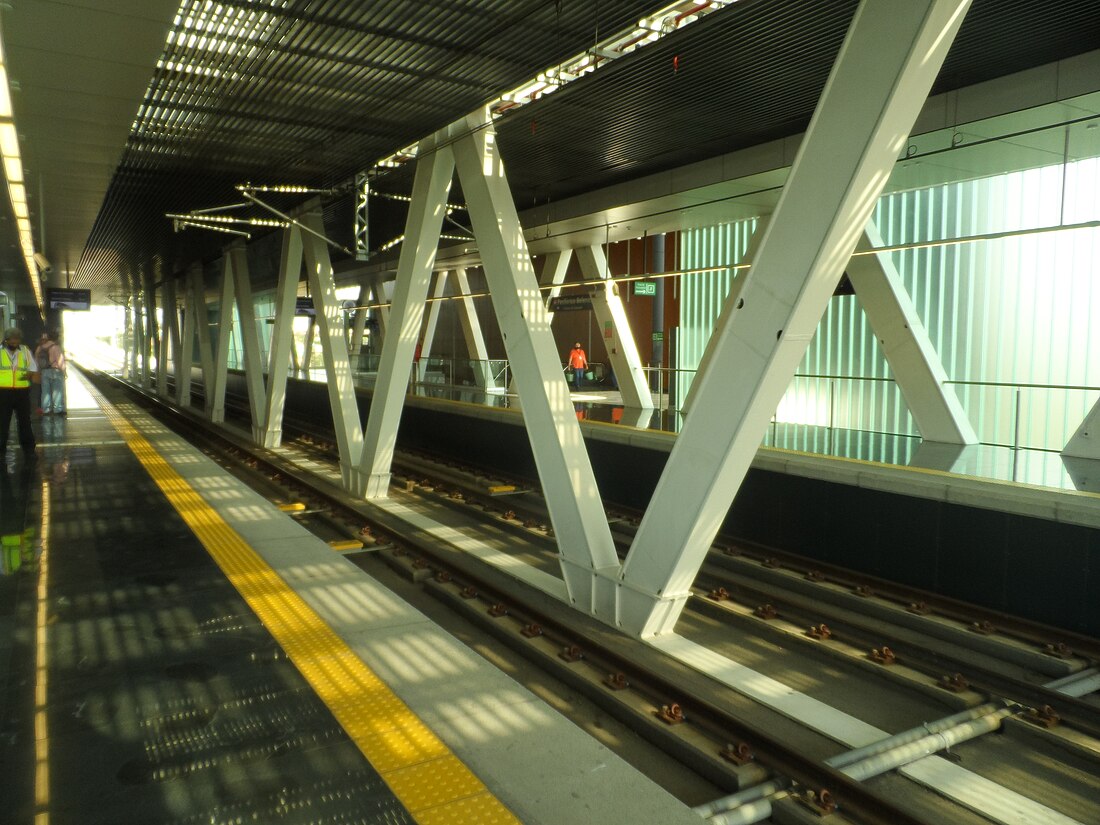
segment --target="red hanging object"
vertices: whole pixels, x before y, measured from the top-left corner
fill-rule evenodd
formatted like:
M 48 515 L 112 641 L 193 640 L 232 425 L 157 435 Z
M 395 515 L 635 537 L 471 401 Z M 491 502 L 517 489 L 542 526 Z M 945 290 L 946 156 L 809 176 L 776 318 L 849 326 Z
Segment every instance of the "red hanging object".
M 674 73 L 678 73 L 679 61 L 679 56 L 677 55 L 673 57 L 673 63 Z

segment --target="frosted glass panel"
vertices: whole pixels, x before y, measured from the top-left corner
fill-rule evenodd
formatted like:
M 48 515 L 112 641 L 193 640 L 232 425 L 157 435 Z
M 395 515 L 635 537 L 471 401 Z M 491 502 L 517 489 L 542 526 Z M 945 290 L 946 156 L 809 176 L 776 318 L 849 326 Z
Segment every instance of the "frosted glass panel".
M 1095 261 L 1100 250 L 1100 229 L 1093 227 L 1037 232 L 1032 230 L 1100 220 L 1100 162 L 1092 156 L 1070 162 L 883 195 L 872 217 L 888 247 L 1002 233 L 1028 233 L 939 246 L 903 249 L 890 254 L 971 421 L 983 443 L 1060 450 L 1100 394 L 1100 333 L 1093 331 L 1100 319 L 1100 285 Z M 909 436 L 919 435 L 856 295 L 833 297 L 787 392 L 776 410 L 776 422 Z M 729 270 L 682 278 L 678 369 L 684 398 L 733 278 Z M 680 265 L 686 270 L 739 262 L 754 222 L 743 222 L 684 232 Z M 1085 154 L 1099 149 L 1100 135 L 1073 127 L 1067 144 Z

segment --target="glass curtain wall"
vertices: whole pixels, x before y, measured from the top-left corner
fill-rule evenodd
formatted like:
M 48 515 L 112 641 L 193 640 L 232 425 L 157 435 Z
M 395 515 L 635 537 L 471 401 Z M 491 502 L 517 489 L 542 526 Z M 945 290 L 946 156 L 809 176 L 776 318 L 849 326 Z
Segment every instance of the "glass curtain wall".
M 1093 330 L 1100 318 L 1100 284 L 1095 261 L 1100 250 L 1100 228 L 1087 225 L 1100 219 L 1100 163 L 1092 150 L 1089 157 L 994 175 L 889 193 L 880 198 L 873 217 L 887 247 L 909 246 L 889 253 L 982 443 L 1059 451 L 1100 395 L 1100 333 Z M 818 428 L 862 431 L 904 437 L 885 450 L 906 462 L 917 430 L 856 296 L 834 296 L 794 379 L 776 411 L 776 422 Z M 677 366 L 683 400 L 735 276 L 730 271 L 683 275 Z M 755 226 L 754 220 L 684 232 L 679 265 L 684 271 L 739 262 Z M 1100 134 L 1085 123 L 1050 131 L 1089 150 Z M 789 444 L 804 449 L 829 449 L 827 445 Z M 942 243 L 959 238 L 973 238 L 965 243 Z M 883 444 L 871 451 L 882 457 Z

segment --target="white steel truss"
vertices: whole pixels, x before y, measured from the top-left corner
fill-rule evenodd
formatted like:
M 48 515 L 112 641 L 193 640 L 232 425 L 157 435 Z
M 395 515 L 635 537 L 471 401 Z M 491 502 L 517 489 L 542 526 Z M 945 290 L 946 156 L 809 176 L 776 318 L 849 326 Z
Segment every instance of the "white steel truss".
M 407 379 L 419 330 L 452 177 L 456 169 L 464 192 L 494 308 L 521 399 L 526 425 L 558 544 L 564 576 L 571 601 L 586 612 L 595 612 L 597 604 L 609 601 L 596 593 L 599 582 L 614 582 L 606 573 L 619 568 L 618 560 L 591 467 L 557 355 L 545 303 L 539 289 L 487 112 L 483 110 L 420 142 L 415 181 L 392 304 L 394 329 L 386 337 L 365 437 L 362 464 L 368 498 L 387 496 L 393 452 Z
M 349 353 L 356 356 L 361 353 L 363 337 L 366 329 L 367 315 L 366 305 L 370 294 L 370 287 L 368 279 L 362 279 L 359 285 L 360 287 L 356 303 L 356 307 L 353 312 L 350 325 L 349 346 Z
M 146 366 L 143 384 L 143 388 L 150 389 L 155 387 L 155 381 L 151 366 L 154 358 L 159 358 L 159 332 L 156 314 L 155 287 L 151 275 L 146 274 L 144 278 L 143 304 L 146 328 L 143 352 Z M 158 372 L 161 367 L 158 360 Z
M 529 439 L 558 543 L 559 557 L 571 601 L 583 610 L 598 615 L 607 598 L 599 591 L 608 571 L 620 567 L 605 514 L 556 349 L 545 304 L 538 285 L 487 112 L 483 111 L 455 125 L 460 131 L 453 144 L 454 159 L 466 200 L 494 309 L 518 389 Z
M 384 341 L 388 330 L 390 307 L 387 302 L 383 276 L 374 274 L 370 279 L 372 303 L 376 305 L 371 311 L 377 323 L 379 338 Z
M 902 5 L 863 2 L 857 11 L 754 261 L 710 340 L 707 369 L 698 375 L 691 413 L 677 439 L 621 572 L 617 623 L 629 633 L 645 637 L 673 632 L 700 566 L 731 505 L 774 411 L 809 343 L 836 284 L 851 255 L 969 5 L 969 0 L 920 0 Z
M 192 370 L 196 324 L 196 315 L 191 304 L 191 283 L 194 271 L 199 265 L 192 266 L 184 280 L 184 308 L 180 334 L 180 345 L 177 349 L 174 365 L 174 373 L 177 405 L 181 407 L 191 407 Z
M 265 389 L 262 356 L 246 252 L 242 243 L 231 247 L 226 253 L 226 275 L 232 279 L 234 296 L 240 327 L 239 332 L 243 353 L 245 378 L 248 392 L 253 440 L 260 444 L 264 442 L 265 422 Z

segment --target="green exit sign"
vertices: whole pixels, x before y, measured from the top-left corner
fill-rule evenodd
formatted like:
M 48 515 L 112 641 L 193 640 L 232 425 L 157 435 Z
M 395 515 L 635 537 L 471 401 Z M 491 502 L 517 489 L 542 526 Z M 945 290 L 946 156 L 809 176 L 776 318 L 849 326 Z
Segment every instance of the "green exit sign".
M 633 281 L 633 294 L 636 296 L 656 296 L 657 283 L 650 281 Z

